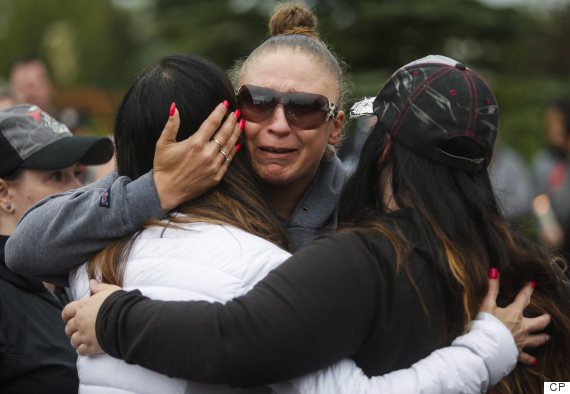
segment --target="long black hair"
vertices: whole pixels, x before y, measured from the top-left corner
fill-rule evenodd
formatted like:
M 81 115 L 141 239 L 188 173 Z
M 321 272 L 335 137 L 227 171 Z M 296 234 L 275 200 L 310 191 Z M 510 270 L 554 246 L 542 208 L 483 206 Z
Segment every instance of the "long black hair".
M 477 313 L 488 288 L 487 274 L 490 267 L 497 267 L 501 273 L 501 300 L 510 302 L 521 288 L 530 281 L 535 281 L 537 286 L 530 306 L 527 311 L 531 315 L 549 313 L 553 319 L 549 329 L 552 339 L 543 348 L 543 362 L 533 370 L 520 366 L 496 389 L 501 392 L 521 391 L 534 392 L 541 389 L 545 379 L 570 377 L 570 286 L 564 272 L 566 264 L 530 242 L 510 228 L 501 213 L 486 170 L 471 172 L 455 169 L 418 155 L 390 138 L 383 122 L 378 122 L 371 131 L 362 151 L 359 165 L 346 186 L 340 200 L 339 220 L 346 229 L 364 228 L 376 231 L 388 238 L 396 251 L 398 265 L 406 269 L 406 259 L 414 247 L 404 232 L 389 225 L 384 214 L 389 210 L 383 199 L 384 186 L 381 179 L 387 179 L 391 183 L 393 198 L 399 208 L 408 208 L 422 244 L 428 246 L 429 261 L 438 273 L 439 282 L 436 291 L 441 291 L 446 304 L 442 306 L 448 341 L 462 333 Z M 440 148 L 452 154 L 465 157 L 480 157 L 479 147 L 471 141 L 459 138 L 447 141 Z M 380 178 L 383 170 L 390 171 L 390 177 Z M 387 148 L 389 153 L 383 156 Z
M 126 93 L 118 109 L 114 130 L 114 136 L 117 152 L 117 166 L 119 174 L 135 179 L 149 171 L 152 167 L 156 143 L 168 119 L 170 103 L 175 102 L 180 114 L 180 131 L 176 140 L 186 139 L 197 130 L 205 119 L 216 106 L 225 100 L 230 101 L 230 110 L 236 109 L 237 105 L 231 84 L 223 71 L 210 61 L 195 55 L 173 55 L 162 57 L 159 62 L 141 73 Z
M 229 100 L 230 110 L 237 108 L 237 101 L 230 83 L 223 70 L 208 60 L 194 55 L 172 55 L 161 58 L 157 64 L 142 72 L 124 96 L 117 114 L 114 133 L 117 159 L 118 173 L 136 179 L 152 169 L 156 143 L 167 121 L 170 104 L 175 101 L 180 115 L 180 129 L 177 139 L 182 140 L 192 135 L 216 107 L 225 100 Z M 170 223 L 195 222 L 199 221 L 220 224 L 230 224 L 270 241 L 284 248 L 287 244 L 285 232 L 264 198 L 261 182 L 251 167 L 249 158 L 245 150 L 234 158 L 227 172 L 219 185 L 195 199 L 181 204 L 176 210 L 187 215 L 169 217 Z M 127 237 L 111 244 L 92 259 L 89 265 L 89 275 L 101 279 L 107 283 L 121 285 L 125 259 L 136 237 Z M 164 222 L 154 220 L 146 224 L 164 226 Z

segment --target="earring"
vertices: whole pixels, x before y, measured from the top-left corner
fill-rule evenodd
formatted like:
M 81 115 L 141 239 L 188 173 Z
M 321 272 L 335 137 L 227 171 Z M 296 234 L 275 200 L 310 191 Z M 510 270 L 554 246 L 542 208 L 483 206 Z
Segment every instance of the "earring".
M 14 210 L 14 208 L 12 204 L 9 203 L 5 205 L 5 209 L 8 213 L 12 213 Z

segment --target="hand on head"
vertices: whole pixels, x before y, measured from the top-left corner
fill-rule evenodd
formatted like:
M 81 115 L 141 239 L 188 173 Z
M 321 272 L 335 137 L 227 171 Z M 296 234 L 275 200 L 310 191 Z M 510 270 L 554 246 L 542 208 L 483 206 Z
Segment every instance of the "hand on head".
M 101 353 L 102 349 L 100 348 L 96 337 L 95 326 L 97 315 L 101 306 L 108 296 L 121 288 L 117 286 L 100 283 L 94 280 L 90 280 L 90 287 L 93 296 L 88 298 L 75 301 L 68 304 L 62 311 L 62 319 L 66 322 L 65 333 L 70 339 L 71 344 L 77 351 L 81 355 L 87 355 L 95 353 Z
M 244 120 L 238 122 L 239 111 L 235 112 L 224 120 L 227 110 L 227 102 L 218 105 L 211 114 L 202 124 L 198 131 L 185 140 L 178 142 L 176 140 L 180 125 L 179 113 L 174 104 L 171 108 L 171 113 L 160 137 L 157 142 L 153 166 L 153 177 L 163 210 L 167 211 L 176 207 L 183 202 L 195 198 L 219 183 L 226 172 L 231 161 L 241 146 L 236 144 L 244 127 Z
M 532 295 L 534 289 L 535 283 L 531 282 L 521 289 L 512 303 L 504 308 L 498 307 L 496 303 L 497 297 L 499 293 L 499 273 L 496 268 L 492 268 L 489 272 L 489 290 L 481 306 L 480 311 L 492 314 L 504 323 L 512 333 L 519 352 L 518 362 L 529 365 L 538 365 L 538 360 L 529 354 L 524 352 L 524 348 L 532 348 L 541 346 L 549 340 L 549 336 L 544 333 L 534 334 L 538 331 L 542 331 L 550 322 L 550 316 L 546 314 L 533 318 L 526 318 L 523 314 L 524 309 L 529 305 Z

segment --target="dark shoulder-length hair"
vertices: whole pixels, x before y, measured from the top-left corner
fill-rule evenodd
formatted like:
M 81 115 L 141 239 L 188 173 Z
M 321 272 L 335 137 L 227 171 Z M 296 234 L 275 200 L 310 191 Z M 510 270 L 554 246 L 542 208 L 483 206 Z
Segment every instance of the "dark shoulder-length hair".
M 176 140 L 180 141 L 191 136 L 216 106 L 225 100 L 229 100 L 232 110 L 236 105 L 233 89 L 223 71 L 219 67 L 207 60 L 198 56 L 181 54 L 162 57 L 157 63 L 143 71 L 136 79 L 124 95 L 117 112 L 114 129 L 114 138 L 116 146 L 117 166 L 119 174 L 135 179 L 148 172 L 152 167 L 156 143 L 167 121 L 170 105 L 175 101 L 180 117 L 180 130 Z
M 167 121 L 171 103 L 175 101 L 180 117 L 180 130 L 176 140 L 182 140 L 191 136 L 218 105 L 225 100 L 229 101 L 230 111 L 238 107 L 231 84 L 223 71 L 210 61 L 195 55 L 172 55 L 161 58 L 157 64 L 142 72 L 125 94 L 117 112 L 114 132 L 118 173 L 134 180 L 152 169 L 156 143 Z M 233 160 L 227 172 L 219 185 L 195 199 L 182 204 L 175 210 L 186 215 L 171 215 L 169 223 L 193 222 L 197 221 L 232 225 L 268 240 L 283 248 L 287 247 L 286 236 L 278 220 L 264 198 L 262 184 L 250 165 L 247 150 L 243 150 Z M 107 283 L 122 285 L 124 262 L 136 237 L 129 236 L 113 243 L 96 255 L 89 263 L 88 269 L 90 277 L 100 279 Z M 147 225 L 167 225 L 160 221 L 152 220 Z
M 364 228 L 381 233 L 389 239 L 396 252 L 398 266 L 405 270 L 408 257 L 413 248 L 404 231 L 399 231 L 381 215 L 388 210 L 382 198 L 381 173 L 383 169 L 391 169 L 391 176 L 383 178 L 391 182 L 394 200 L 400 207 L 408 207 L 423 244 L 429 247 L 430 262 L 438 273 L 439 282 L 437 291 L 441 291 L 445 304 L 441 308 L 446 326 L 446 336 L 448 341 L 464 332 L 467 326 L 477 313 L 488 288 L 487 274 L 490 267 L 497 267 L 501 273 L 501 292 L 499 297 L 505 304 L 511 302 L 522 287 L 530 281 L 536 281 L 536 286 L 531 303 L 526 312 L 531 316 L 547 313 L 553 318 L 548 330 L 551 340 L 539 349 L 540 365 L 532 367 L 519 366 L 495 388 L 495 392 L 540 392 L 544 381 L 554 381 L 570 377 L 570 291 L 565 262 L 530 242 L 508 226 L 500 211 L 486 170 L 472 173 L 451 168 L 416 154 L 388 137 L 384 126 L 380 121 L 371 131 L 361 154 L 359 166 L 347 184 L 340 200 L 339 219 L 344 229 Z M 475 158 L 482 156 L 478 146 L 469 140 L 457 139 L 439 147 L 453 154 Z M 387 144 L 392 144 L 389 155 L 380 163 L 380 158 Z

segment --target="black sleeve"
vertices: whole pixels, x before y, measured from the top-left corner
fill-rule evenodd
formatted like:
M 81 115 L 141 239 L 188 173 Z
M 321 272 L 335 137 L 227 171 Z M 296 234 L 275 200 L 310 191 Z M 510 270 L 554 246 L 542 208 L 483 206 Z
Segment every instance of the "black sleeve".
M 225 304 L 202 302 L 173 302 L 153 301 L 135 292 L 116 292 L 105 301 L 97 317 L 96 330 L 99 343 L 106 352 L 113 356 L 171 376 L 210 383 L 223 383 L 240 387 L 256 386 L 285 380 L 317 370 L 356 353 L 371 331 L 383 282 L 376 258 L 355 233 L 339 233 L 319 239 L 294 255 L 260 282 L 248 293 Z

